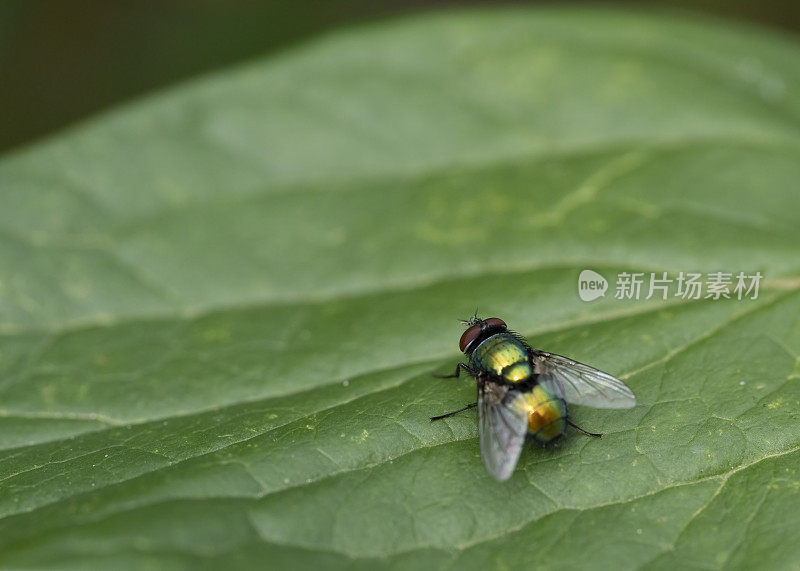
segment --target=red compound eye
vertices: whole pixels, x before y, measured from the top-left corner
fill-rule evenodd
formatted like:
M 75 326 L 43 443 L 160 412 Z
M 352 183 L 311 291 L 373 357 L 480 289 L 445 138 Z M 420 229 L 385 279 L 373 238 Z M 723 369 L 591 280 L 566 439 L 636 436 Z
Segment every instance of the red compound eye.
M 506 328 L 507 326 L 505 322 L 501 319 L 493 317 L 494 318 L 489 318 L 485 320 L 485 322 L 486 326 L 495 327 L 501 327 Z
M 462 335 L 459 344 L 460 350 L 463 352 L 468 345 L 477 338 L 481 331 L 481 325 L 473 325 L 466 330 Z

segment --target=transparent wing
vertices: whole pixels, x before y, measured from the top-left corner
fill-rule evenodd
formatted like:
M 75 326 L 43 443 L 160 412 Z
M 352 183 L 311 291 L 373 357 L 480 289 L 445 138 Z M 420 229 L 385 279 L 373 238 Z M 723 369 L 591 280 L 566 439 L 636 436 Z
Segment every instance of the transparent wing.
M 517 391 L 509 391 L 508 387 L 488 381 L 479 384 L 478 397 L 480 445 L 482 458 L 487 469 L 497 480 L 502 481 L 509 479 L 517 463 L 527 431 L 527 410 L 524 406 L 525 401 Z
M 534 357 L 535 371 L 540 374 L 539 382 L 548 385 L 564 398 L 567 402 L 599 408 L 633 408 L 636 403 L 636 397 L 627 385 L 618 379 L 594 368 L 559 355 L 534 350 Z

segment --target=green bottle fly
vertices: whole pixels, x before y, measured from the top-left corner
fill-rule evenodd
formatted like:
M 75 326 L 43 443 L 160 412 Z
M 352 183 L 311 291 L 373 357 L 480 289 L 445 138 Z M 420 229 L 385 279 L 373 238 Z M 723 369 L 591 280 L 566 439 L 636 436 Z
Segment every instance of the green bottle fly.
M 468 327 L 461 336 L 459 347 L 469 360 L 469 364 L 459 363 L 454 374 L 445 377 L 458 377 L 462 369 L 477 380 L 478 401 L 459 410 L 430 418 L 439 420 L 477 406 L 479 413 L 479 432 L 482 457 L 487 468 L 494 477 L 502 481 L 510 477 L 518 460 L 524 440 L 528 437 L 542 445 L 550 443 L 565 434 L 568 425 L 588 435 L 600 437 L 576 426 L 568 418 L 567 403 L 604 408 L 629 408 L 635 406 L 636 400 L 631 390 L 623 382 L 608 374 L 563 356 L 534 349 L 520 336 L 508 329 L 505 322 L 498 318 L 481 319 L 476 316 L 464 324 Z

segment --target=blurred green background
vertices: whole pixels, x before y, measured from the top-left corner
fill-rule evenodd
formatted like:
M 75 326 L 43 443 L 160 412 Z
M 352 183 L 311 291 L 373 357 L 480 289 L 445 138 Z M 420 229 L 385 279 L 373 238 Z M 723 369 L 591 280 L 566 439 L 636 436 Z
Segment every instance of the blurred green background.
M 0 135 L 0 152 L 25 144 L 108 107 L 198 74 L 286 47 L 325 30 L 413 11 L 455 5 L 498 4 L 494 2 L 395 0 L 260 1 L 252 0 L 147 0 L 130 3 L 109 2 L 98 0 L 9 0 L 0 5 L 0 101 L 4 119 Z M 685 9 L 771 25 L 794 31 L 800 28 L 800 4 L 783 0 L 643 0 L 636 5 Z

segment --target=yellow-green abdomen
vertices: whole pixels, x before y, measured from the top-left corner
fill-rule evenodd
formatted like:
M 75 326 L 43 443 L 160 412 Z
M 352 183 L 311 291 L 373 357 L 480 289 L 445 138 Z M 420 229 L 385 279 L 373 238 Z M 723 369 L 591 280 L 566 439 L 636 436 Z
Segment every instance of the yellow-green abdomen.
M 540 385 L 535 385 L 531 391 L 524 393 L 525 403 L 528 413 L 528 433 L 541 443 L 548 443 L 562 435 L 566 429 L 566 405 L 564 401 Z
M 482 342 L 472 351 L 471 358 L 474 364 L 478 367 L 492 373 L 510 383 L 518 383 L 530 379 L 533 373 L 528 357 L 528 352 L 525 346 L 513 336 L 505 332 L 501 332 L 491 336 Z

